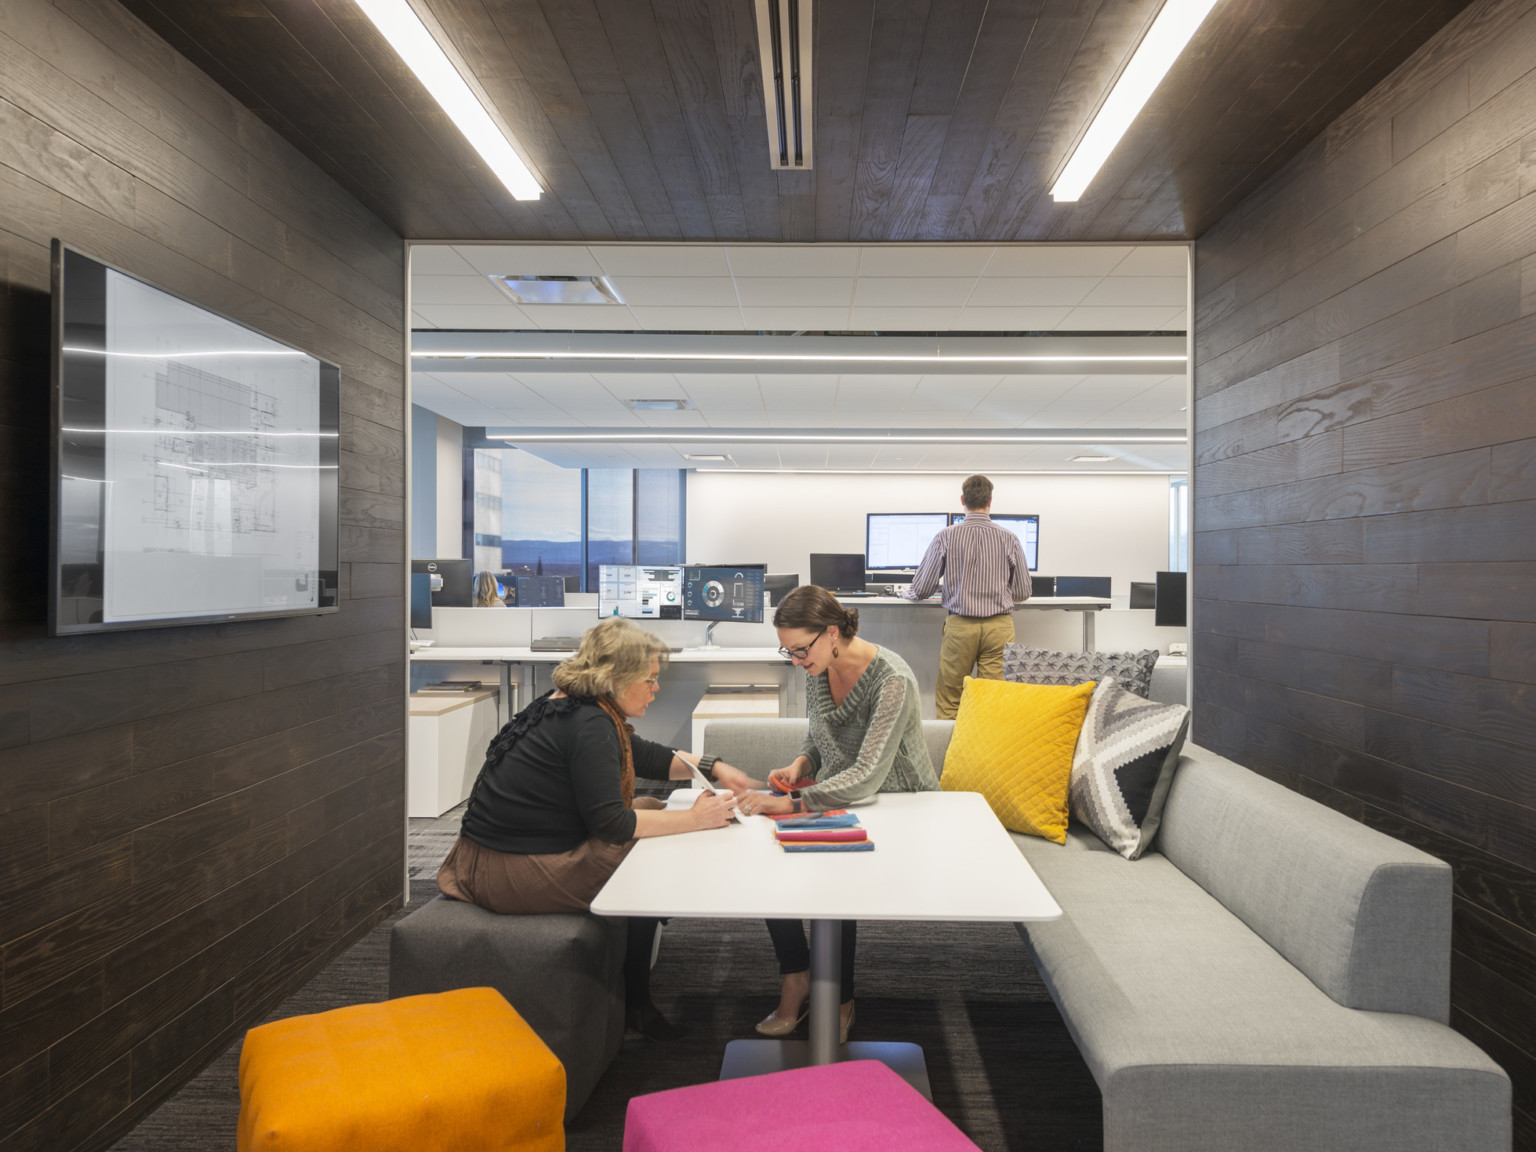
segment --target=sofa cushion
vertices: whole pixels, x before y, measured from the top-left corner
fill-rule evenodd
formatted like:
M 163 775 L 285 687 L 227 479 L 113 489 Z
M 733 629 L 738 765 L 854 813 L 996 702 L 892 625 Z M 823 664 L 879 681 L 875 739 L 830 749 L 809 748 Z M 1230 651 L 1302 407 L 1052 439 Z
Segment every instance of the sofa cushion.
M 1113 678 L 1125 688 L 1143 698 L 1149 695 L 1152 672 L 1160 654 L 1156 648 L 1134 652 L 1067 651 L 1049 650 L 1011 643 L 1004 647 L 1003 679 L 1010 682 L 1067 686 Z
M 1070 812 L 1125 858 L 1135 860 L 1151 846 L 1160 824 L 1161 815 L 1189 722 L 1189 709 L 1181 705 L 1156 704 L 1127 692 L 1113 680 L 1106 680 L 1095 687 L 1074 752 L 1070 790 Z
M 1076 826 L 1063 846 L 1016 834 L 1013 840 L 1065 911 L 1061 920 L 1024 925 L 1019 930 L 1104 1096 L 1104 1149 L 1168 1152 L 1262 1148 L 1267 1152 L 1313 1152 L 1317 1149 L 1490 1149 L 1509 1146 L 1509 1085 L 1498 1066 L 1461 1035 L 1417 1015 L 1353 1011 L 1335 1002 L 1246 925 L 1156 851 L 1129 862 Z
M 1452 875 L 1446 863 L 1371 829 L 1207 750 L 1187 745 L 1165 807 L 1158 847 L 1179 870 L 1206 890 L 1341 1005 L 1383 1012 L 1409 1012 L 1441 1022 L 1448 1020 Z
M 1060 842 L 1065 837 L 1072 756 L 1093 685 L 1062 687 L 1018 684 L 966 677 L 940 783 L 944 790 L 981 792 L 1004 827 Z

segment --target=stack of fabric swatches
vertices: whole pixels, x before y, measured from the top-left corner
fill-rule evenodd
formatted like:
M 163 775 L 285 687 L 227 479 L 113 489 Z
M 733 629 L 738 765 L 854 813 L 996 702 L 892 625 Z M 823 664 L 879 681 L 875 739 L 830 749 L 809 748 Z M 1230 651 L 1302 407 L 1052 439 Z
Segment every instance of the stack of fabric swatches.
M 810 852 L 859 852 L 872 851 L 875 847 L 856 815 L 845 810 L 833 810 L 827 812 L 777 816 L 775 833 L 778 843 L 785 852 L 797 853 Z

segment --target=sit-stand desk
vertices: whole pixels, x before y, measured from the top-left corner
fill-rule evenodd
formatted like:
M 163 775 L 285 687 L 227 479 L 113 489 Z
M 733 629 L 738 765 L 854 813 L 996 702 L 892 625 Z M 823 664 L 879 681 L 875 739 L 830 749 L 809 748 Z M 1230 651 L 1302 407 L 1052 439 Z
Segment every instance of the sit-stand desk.
M 872 852 L 788 854 L 778 847 L 768 817 L 744 817 L 727 828 L 640 840 L 591 903 L 593 913 L 606 916 L 812 919 L 809 1041 L 737 1040 L 727 1044 L 720 1077 L 732 1078 L 848 1059 L 880 1059 L 931 1098 L 923 1049 L 912 1043 L 855 1041 L 839 1046 L 840 919 L 1033 922 L 1059 918 L 1062 912 L 979 793 L 962 792 L 886 793 L 856 811 L 876 846 Z
M 1092 597 L 1034 597 L 1015 606 L 1013 611 L 1063 611 L 1080 613 L 1082 620 L 1082 651 L 1094 651 L 1096 642 L 1096 614 L 1111 607 L 1110 599 Z M 847 598 L 846 606 L 855 608 L 901 606 L 909 610 L 934 609 L 944 611 L 941 601 L 936 598 L 914 601 L 898 596 L 852 596 Z M 887 617 L 878 618 L 883 622 Z

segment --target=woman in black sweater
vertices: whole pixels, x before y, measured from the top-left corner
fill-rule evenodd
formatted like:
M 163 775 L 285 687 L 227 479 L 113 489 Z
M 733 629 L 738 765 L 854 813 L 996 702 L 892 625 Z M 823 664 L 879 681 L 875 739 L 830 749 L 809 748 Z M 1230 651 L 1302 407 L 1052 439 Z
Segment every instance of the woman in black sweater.
M 688 811 L 664 811 L 659 800 L 634 797 L 634 777 L 688 779 L 692 758 L 635 735 L 627 719 L 642 716 L 656 694 L 665 645 L 626 619 L 609 617 L 587 632 L 577 653 L 553 670 L 555 689 L 519 712 L 495 737 L 470 797 L 459 837 L 437 875 L 439 887 L 448 897 L 475 903 L 497 913 L 583 912 L 638 838 L 726 826 L 736 799 L 730 794 L 705 793 Z M 657 919 L 629 918 L 625 967 L 627 1024 L 653 1039 L 672 1039 L 683 1034 L 650 1003 L 649 967 Z

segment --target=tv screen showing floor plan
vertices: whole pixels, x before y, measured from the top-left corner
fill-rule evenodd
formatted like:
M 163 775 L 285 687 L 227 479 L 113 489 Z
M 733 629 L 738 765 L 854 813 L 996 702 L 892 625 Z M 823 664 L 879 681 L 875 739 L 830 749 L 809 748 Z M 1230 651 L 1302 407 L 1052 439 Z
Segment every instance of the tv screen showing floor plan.
M 338 607 L 337 544 L 339 373 L 335 366 L 54 242 L 55 502 L 51 623 L 54 634 L 321 612 Z

